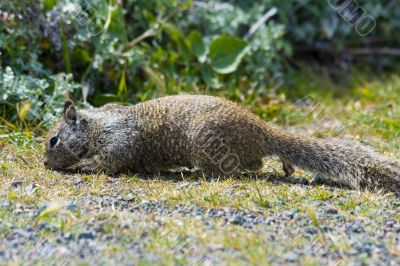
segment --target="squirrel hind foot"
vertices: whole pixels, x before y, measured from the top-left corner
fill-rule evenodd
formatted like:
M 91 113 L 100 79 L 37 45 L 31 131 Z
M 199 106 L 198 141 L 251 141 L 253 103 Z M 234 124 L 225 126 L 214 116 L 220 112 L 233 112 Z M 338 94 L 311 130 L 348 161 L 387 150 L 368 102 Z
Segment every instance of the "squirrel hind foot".
M 281 159 L 283 166 L 283 171 L 285 172 L 285 176 L 288 177 L 292 176 L 295 171 L 295 169 L 293 165 L 289 162 L 285 160 L 282 157 Z

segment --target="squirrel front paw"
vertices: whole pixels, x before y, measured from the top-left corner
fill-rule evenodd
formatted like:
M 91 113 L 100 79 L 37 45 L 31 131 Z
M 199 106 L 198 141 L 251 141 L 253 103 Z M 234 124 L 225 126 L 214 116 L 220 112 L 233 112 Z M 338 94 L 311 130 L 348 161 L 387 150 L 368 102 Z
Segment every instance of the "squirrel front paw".
M 83 173 L 97 173 L 101 172 L 105 170 L 100 161 L 99 161 L 94 157 L 92 158 L 88 158 L 82 159 L 74 166 L 75 170 L 76 170 Z
M 82 173 L 98 173 L 103 172 L 107 174 L 112 176 L 116 176 L 117 172 L 100 160 L 98 156 L 93 156 L 95 157 L 82 159 L 75 165 L 75 170 Z

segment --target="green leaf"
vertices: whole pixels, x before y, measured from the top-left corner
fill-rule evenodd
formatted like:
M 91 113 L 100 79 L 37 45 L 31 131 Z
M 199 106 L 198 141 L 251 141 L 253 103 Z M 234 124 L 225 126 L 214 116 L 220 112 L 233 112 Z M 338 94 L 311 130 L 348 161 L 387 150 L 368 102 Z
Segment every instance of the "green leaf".
M 60 0 L 44 0 L 43 3 L 44 10 L 47 11 L 51 10 L 59 1 Z
M 126 97 L 128 93 L 127 88 L 126 81 L 125 68 L 122 72 L 118 88 L 117 96 L 121 101 L 122 99 L 122 98 Z
M 95 107 L 98 107 L 111 102 L 119 102 L 119 98 L 117 95 L 113 94 L 97 94 L 93 100 L 91 101 Z
M 0 121 L 3 121 L 5 125 L 11 129 L 16 130 L 18 130 L 18 127 L 14 124 L 13 123 L 8 121 L 5 119 L 1 117 L 0 116 Z
M 16 199 L 18 197 L 16 193 L 11 192 L 8 194 L 8 198 L 11 200 Z
M 201 34 L 197 31 L 193 31 L 189 34 L 188 39 L 189 43 L 191 47 L 192 51 L 196 56 L 198 60 L 200 63 L 204 63 L 206 60 L 207 51 L 204 43 L 202 39 Z
M 247 43 L 241 39 L 233 37 L 227 35 L 223 35 L 212 41 L 210 47 L 210 51 L 209 56 L 211 60 L 211 65 L 213 69 L 217 72 L 221 74 L 226 74 L 234 72 L 236 70 L 247 50 Z
M 36 222 L 38 222 L 50 216 L 51 215 L 55 214 L 64 207 L 64 204 L 57 202 L 53 202 L 45 209 L 40 213 L 36 219 Z
M 271 206 L 270 202 L 264 197 L 260 191 L 258 186 L 256 185 L 257 199 L 256 199 L 258 204 L 262 207 L 266 208 L 270 208 Z
M 179 9 L 181 12 L 186 10 L 190 8 L 193 4 L 193 1 L 191 0 L 189 0 L 185 2 L 179 7 Z
M 179 39 L 183 38 L 183 36 L 179 29 L 177 27 L 170 23 L 165 23 L 161 26 L 163 26 L 163 28 L 169 37 L 169 38 L 175 42 L 178 42 Z
M 207 85 L 215 89 L 219 89 L 222 86 L 220 82 L 219 83 L 218 75 L 212 70 L 210 66 L 206 65 L 202 65 L 200 70 L 202 78 Z
M 27 119 L 26 118 L 28 115 L 32 105 L 32 102 L 29 100 L 25 100 L 27 101 L 21 102 L 16 104 L 17 112 L 18 116 L 20 121 L 23 122 Z
M 111 2 L 113 1 L 110 1 L 108 9 L 109 8 L 111 7 L 111 13 L 109 17 L 110 21 L 109 28 L 108 32 L 112 37 L 117 38 L 123 42 L 127 42 L 126 30 L 127 26 L 126 28 L 124 17 L 124 12 L 122 7 L 118 5 L 113 6 Z
M 314 226 L 319 227 L 318 217 L 316 212 L 310 205 L 307 210 L 312 222 Z
M 188 42 L 187 42 L 182 33 L 177 27 L 170 23 L 163 23 L 163 28 L 170 38 L 176 45 L 178 49 L 179 53 L 185 61 L 190 61 L 192 57 L 189 46 Z
M 83 64 L 87 64 L 93 61 L 89 54 L 84 48 L 80 47 L 76 47 L 75 49 L 74 47 L 73 53 L 74 63 Z

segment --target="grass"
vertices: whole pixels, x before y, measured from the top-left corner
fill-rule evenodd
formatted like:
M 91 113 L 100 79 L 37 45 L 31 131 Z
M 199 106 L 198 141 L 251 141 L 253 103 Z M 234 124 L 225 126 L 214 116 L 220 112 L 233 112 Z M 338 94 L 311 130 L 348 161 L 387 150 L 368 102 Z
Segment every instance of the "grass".
M 7 131 L 0 135 L 0 181 L 2 185 L 0 199 L 9 201 L 12 207 L 0 209 L 0 239 L 8 237 L 13 228 L 40 228 L 38 239 L 46 239 L 57 244 L 57 235 L 69 233 L 75 237 L 89 228 L 97 228 L 112 240 L 99 251 L 106 264 L 111 262 L 114 256 L 123 253 L 139 265 L 149 265 L 153 263 L 152 258 L 162 258 L 159 262 L 165 265 L 183 265 L 189 263 L 201 263 L 212 248 L 212 255 L 230 264 L 271 264 L 284 257 L 288 251 L 303 249 L 317 249 L 321 246 L 342 255 L 338 262 L 343 265 L 355 258 L 347 255 L 352 245 L 346 232 L 333 232 L 322 229 L 326 227 L 335 229 L 338 225 L 336 220 L 321 214 L 327 205 L 333 206 L 345 221 L 363 221 L 375 231 L 382 230 L 387 218 L 400 219 L 399 202 L 393 195 L 375 191 L 354 191 L 343 188 L 325 186 L 305 186 L 278 180 L 282 174 L 279 161 L 269 160 L 264 170 L 267 174 L 260 176 L 248 175 L 210 181 L 201 176 L 162 176 L 146 177 L 135 175 L 111 179 L 105 175 L 66 175 L 44 169 L 42 165 L 42 147 L 35 139 L 31 139 L 20 133 Z M 289 130 L 309 135 L 343 135 L 352 137 L 394 158 L 399 158 L 400 116 L 400 77 L 393 76 L 383 81 L 358 81 L 344 99 L 332 96 L 321 98 L 316 95 L 310 105 L 298 105 L 295 100 L 303 95 L 289 94 L 291 98 L 267 105 L 258 103 L 252 107 L 253 111 Z M 248 211 L 262 217 L 279 216 L 282 212 L 294 210 L 304 219 L 306 225 L 317 229 L 317 233 L 312 236 L 299 233 L 294 218 L 283 222 L 286 234 L 274 237 L 278 225 L 257 225 L 249 229 L 230 223 L 219 217 L 207 222 L 192 216 L 160 215 L 144 212 L 139 204 L 147 201 L 160 203 L 167 207 L 180 205 L 219 210 L 229 209 Z M 132 206 L 138 206 L 141 214 L 91 202 L 79 201 L 88 195 L 101 197 L 115 194 L 133 198 Z M 307 252 L 296 261 L 306 265 L 318 265 L 322 257 Z M 396 240 L 389 237 L 385 242 L 391 256 L 400 255 L 400 248 Z M 149 256 L 139 256 L 135 252 L 125 253 L 132 242 L 139 243 L 140 248 Z M 313 178 L 307 173 L 297 169 L 296 177 Z M 88 258 L 72 260 L 84 265 L 91 262 Z M 321 85 L 315 80 L 307 90 L 314 90 Z M 392 211 L 390 215 L 378 215 L 381 210 Z M 45 203 L 45 207 L 37 216 L 32 213 L 41 208 Z M 78 208 L 71 207 L 71 203 L 77 204 Z M 332 127 L 337 120 L 339 127 Z M 361 258 L 367 262 L 371 257 Z M 315 108 L 317 102 L 324 103 Z M 28 189 L 33 183 L 35 188 Z

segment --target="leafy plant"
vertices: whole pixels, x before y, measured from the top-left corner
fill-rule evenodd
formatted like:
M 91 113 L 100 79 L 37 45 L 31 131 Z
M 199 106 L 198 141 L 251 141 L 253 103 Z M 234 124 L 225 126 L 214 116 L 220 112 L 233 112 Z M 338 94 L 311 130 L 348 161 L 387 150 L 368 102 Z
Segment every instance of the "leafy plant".
M 68 74 L 61 74 L 49 77 L 50 80 L 34 78 L 30 76 L 22 75 L 16 75 L 10 67 L 6 67 L 6 69 L 0 69 L 0 94 L 1 95 L 0 103 L 3 107 L 0 112 L 4 118 L 0 118 L 9 127 L 13 129 L 18 129 L 25 128 L 28 124 L 34 122 L 49 128 L 62 110 L 65 95 L 73 92 L 79 88 L 79 85 L 72 82 L 72 75 Z
M 117 0 L 26 0 L 21 2 L 5 1 L 0 2 L 0 66 L 3 73 L 8 68 L 12 69 L 14 79 L 26 84 L 26 88 L 35 87 L 41 88 L 40 95 L 47 95 L 48 91 L 53 92 L 56 77 L 65 76 L 62 87 L 74 92 L 73 97 L 96 106 L 112 101 L 127 102 L 131 103 L 162 95 L 191 91 L 198 93 L 220 93 L 237 100 L 248 101 L 256 96 L 273 96 L 277 88 L 287 81 L 287 71 L 294 62 L 309 52 L 323 54 L 325 58 L 332 58 L 328 63 L 342 62 L 340 67 L 346 67 L 348 54 L 341 55 L 340 50 L 349 47 L 373 47 L 382 40 L 388 45 L 398 45 L 399 38 L 390 33 L 399 29 L 400 14 L 393 6 L 394 1 L 360 1 L 359 5 L 378 22 L 376 28 L 369 36 L 362 37 L 326 2 L 313 2 L 305 0 L 291 0 L 287 1 L 265 0 L 250 1 L 236 0 L 232 1 L 150 0 L 146 1 L 132 0 L 121 1 Z M 37 108 L 34 102 L 29 103 L 20 97 L 16 100 L 14 87 L 14 96 L 2 101 L 2 114 L 5 119 L 22 127 L 24 121 L 47 121 L 43 112 L 24 110 Z M 381 57 L 371 62 L 385 67 L 394 61 Z M 277 10 L 277 14 L 263 21 L 264 16 L 271 10 Z M 59 97 L 55 106 L 61 106 L 63 97 Z M 23 116 L 17 116 L 16 103 Z M 13 86 L 5 79 L 2 86 Z M 68 89 L 67 82 L 74 88 Z M 369 60 L 367 55 L 362 61 Z

